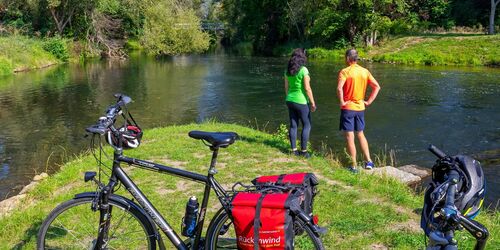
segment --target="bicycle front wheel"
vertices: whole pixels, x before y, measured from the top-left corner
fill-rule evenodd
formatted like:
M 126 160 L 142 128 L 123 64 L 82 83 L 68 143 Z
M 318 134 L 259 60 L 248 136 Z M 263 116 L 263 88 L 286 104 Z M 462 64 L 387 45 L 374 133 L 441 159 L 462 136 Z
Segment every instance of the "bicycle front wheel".
M 222 208 L 214 217 L 207 231 L 206 240 L 206 250 L 227 249 L 237 249 L 236 235 L 233 223 L 225 211 Z M 304 222 L 297 218 L 295 225 L 295 231 L 302 231 L 306 233 L 297 233 L 294 238 L 294 249 L 300 250 L 303 249 L 309 249 L 324 250 L 322 242 Z
M 62 203 L 52 211 L 43 223 L 38 234 L 37 245 L 37 249 L 94 249 L 98 234 L 100 212 L 91 210 L 93 198 L 90 197 L 75 199 Z M 111 219 L 108 237 L 108 241 L 104 243 L 103 249 L 156 249 L 155 233 L 150 224 L 142 213 L 131 207 L 115 201 L 110 200 L 109 202 L 111 209 Z

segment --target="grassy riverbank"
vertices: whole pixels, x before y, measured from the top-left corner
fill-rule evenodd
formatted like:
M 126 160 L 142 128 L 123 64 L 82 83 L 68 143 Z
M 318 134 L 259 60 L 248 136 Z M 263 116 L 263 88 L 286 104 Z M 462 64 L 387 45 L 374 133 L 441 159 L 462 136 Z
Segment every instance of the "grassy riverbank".
M 23 36 L 7 36 L 5 37 L 0 37 L 0 75 L 8 75 L 17 72 L 41 68 L 62 62 L 62 60 L 57 58 L 55 55 L 43 48 L 47 48 L 46 43 L 44 40 L 25 37 Z
M 224 131 L 236 131 L 242 139 L 220 153 L 217 178 L 226 188 L 239 180 L 248 183 L 256 176 L 267 174 L 277 174 L 303 171 L 314 172 L 320 179 L 319 193 L 315 205 L 315 211 L 319 216 L 321 225 L 328 228 L 328 233 L 323 238 L 327 249 L 383 249 L 384 246 L 393 249 L 421 249 L 424 245 L 422 232 L 419 228 L 419 215 L 414 211 L 421 207 L 422 197 L 413 194 L 409 188 L 393 180 L 379 178 L 366 174 L 353 175 L 341 168 L 338 160 L 328 156 L 315 156 L 307 160 L 291 156 L 287 152 L 288 144 L 279 137 L 241 126 L 216 123 L 205 123 L 153 129 L 145 132 L 143 145 L 138 150 L 126 151 L 127 155 L 157 162 L 205 174 L 211 156 L 210 151 L 199 141 L 188 138 L 187 133 L 191 130 Z M 88 155 L 83 155 L 64 165 L 59 172 L 41 182 L 34 190 L 30 191 L 20 207 L 8 216 L 0 219 L 0 228 L 4 229 L 0 237 L 0 248 L 33 249 L 37 231 L 43 219 L 55 205 L 72 197 L 75 193 L 94 190 L 93 184 L 83 183 L 83 172 L 96 170 L 94 157 Z M 127 171 L 141 188 L 146 192 L 175 229 L 179 229 L 186 201 L 190 195 L 202 195 L 202 186 L 185 180 L 126 166 Z M 477 219 L 486 225 L 492 234 L 488 249 L 492 249 L 500 244 L 500 213 L 482 213 Z M 460 243 L 459 249 L 472 249 L 472 238 L 462 231 L 457 237 Z M 219 206 L 211 206 L 206 217 L 210 219 Z M 216 201 L 211 197 L 210 205 L 215 205 Z M 166 249 L 173 249 L 169 244 Z M 123 188 L 118 192 L 124 194 Z
M 391 39 L 383 42 L 378 46 L 367 49 L 361 49 L 360 56 L 364 58 L 378 62 L 404 64 L 435 65 L 497 66 L 500 65 L 500 35 L 464 35 L 442 34 L 434 34 L 436 35 L 408 36 Z M 316 48 L 308 50 L 311 58 L 325 58 L 337 60 L 342 60 L 344 56 L 345 50 L 328 50 Z

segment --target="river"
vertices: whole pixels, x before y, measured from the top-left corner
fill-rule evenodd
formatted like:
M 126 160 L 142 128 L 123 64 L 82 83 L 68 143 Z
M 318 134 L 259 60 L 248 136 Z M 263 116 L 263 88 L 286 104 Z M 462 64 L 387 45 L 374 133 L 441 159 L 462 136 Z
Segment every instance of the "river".
M 287 58 L 241 57 L 225 55 L 202 56 L 181 56 L 158 60 L 142 56 L 133 56 L 129 60 L 118 62 L 99 61 L 85 64 L 68 64 L 0 78 L 0 185 L 0 199 L 13 195 L 29 182 L 36 173 L 57 171 L 60 164 L 87 148 L 88 140 L 83 137 L 85 127 L 95 122 L 113 100 L 112 93 L 121 92 L 130 95 L 135 102 L 129 105 L 134 117 L 143 128 L 198 122 L 214 118 L 220 121 L 243 124 L 273 132 L 281 123 L 288 124 L 282 80 Z M 393 150 L 397 165 L 414 164 L 430 167 L 436 158 L 425 149 L 430 142 L 451 154 L 465 153 L 481 157 L 488 184 L 487 204 L 497 206 L 500 196 L 500 97 L 500 68 L 491 68 L 408 66 L 362 63 L 371 71 L 382 87 L 379 97 L 366 112 L 367 127 L 365 131 L 373 153 L 386 156 Z M 318 110 L 313 115 L 312 141 L 315 148 L 325 144 L 339 154 L 343 154 L 343 138 L 338 129 L 339 112 L 335 90 L 337 73 L 344 65 L 340 62 L 318 60 L 307 63 Z

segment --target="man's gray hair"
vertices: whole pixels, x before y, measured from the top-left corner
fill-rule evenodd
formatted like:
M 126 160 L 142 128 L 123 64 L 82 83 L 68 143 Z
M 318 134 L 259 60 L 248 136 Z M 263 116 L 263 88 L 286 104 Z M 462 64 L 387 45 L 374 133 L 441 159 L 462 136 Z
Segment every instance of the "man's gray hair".
M 347 61 L 352 62 L 357 62 L 359 58 L 358 56 L 358 52 L 354 49 L 349 49 L 348 51 L 347 49 L 345 56 L 346 54 L 346 57 Z

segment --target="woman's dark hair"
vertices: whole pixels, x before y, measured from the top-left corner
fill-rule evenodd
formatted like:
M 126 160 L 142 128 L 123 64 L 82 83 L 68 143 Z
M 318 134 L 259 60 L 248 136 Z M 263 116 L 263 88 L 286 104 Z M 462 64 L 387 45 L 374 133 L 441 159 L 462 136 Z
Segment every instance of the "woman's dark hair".
M 290 59 L 289 59 L 287 71 L 287 75 L 291 76 L 297 74 L 301 67 L 305 65 L 307 60 L 306 56 L 305 49 L 301 48 L 296 48 L 293 52 Z

